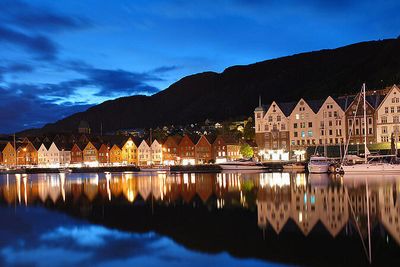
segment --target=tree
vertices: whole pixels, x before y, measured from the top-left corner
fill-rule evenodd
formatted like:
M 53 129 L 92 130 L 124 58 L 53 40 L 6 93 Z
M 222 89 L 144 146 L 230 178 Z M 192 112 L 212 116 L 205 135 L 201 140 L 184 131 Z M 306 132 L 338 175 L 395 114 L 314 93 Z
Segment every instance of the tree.
M 255 136 L 254 122 L 253 121 L 251 117 L 249 117 L 247 122 L 244 128 L 243 135 L 244 139 L 247 140 L 254 140 Z
M 241 147 L 240 152 L 241 153 L 243 157 L 249 158 L 253 157 L 254 153 L 253 149 L 251 148 L 253 147 L 249 147 L 251 146 L 247 144 L 243 144 Z

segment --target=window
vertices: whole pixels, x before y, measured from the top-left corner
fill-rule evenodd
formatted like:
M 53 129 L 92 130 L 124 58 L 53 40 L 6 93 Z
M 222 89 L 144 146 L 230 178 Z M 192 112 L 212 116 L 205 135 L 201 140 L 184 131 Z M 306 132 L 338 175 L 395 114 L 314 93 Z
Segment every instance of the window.
M 381 119 L 381 123 L 387 123 L 387 117 L 386 116 L 382 116 Z
M 298 137 L 298 132 L 294 132 L 294 137 Z
M 279 115 L 277 115 L 277 121 L 280 122 L 281 120 L 281 116 Z
M 304 138 L 305 138 L 305 132 L 303 131 L 301 131 L 301 137 Z
M 394 113 L 395 111 L 395 107 L 391 107 L 391 113 Z
M 258 119 L 261 118 L 261 113 L 257 113 L 257 117 Z
M 282 123 L 281 126 L 281 130 L 286 130 L 285 124 Z
M 349 118 L 348 123 L 349 127 L 352 127 L 352 120 L 350 119 Z
M 313 135 L 312 131 L 308 131 L 308 137 L 312 137 Z
M 300 119 L 300 115 L 298 114 L 295 115 L 296 120 Z
M 328 113 L 328 117 L 332 117 L 332 112 L 330 110 Z
M 273 119 L 272 116 L 269 116 L 268 118 L 268 122 L 272 122 Z
M 385 107 L 385 113 L 389 113 L 389 108 L 387 107 Z
M 382 129 L 382 134 L 386 134 L 387 132 L 387 126 L 383 126 Z
M 311 129 L 312 125 L 312 122 L 309 122 L 308 124 L 308 128 L 309 126 Z
M 400 106 L 397 106 L 397 113 L 400 113 Z
M 368 119 L 368 124 L 371 125 L 372 125 L 372 118 L 370 116 Z
M 293 125 L 295 129 L 299 126 L 298 125 L 297 123 L 293 123 L 295 124 Z
M 332 126 L 333 125 L 332 121 L 329 121 L 329 126 Z
M 301 122 L 303 123 L 300 123 L 300 128 L 305 128 L 305 122 Z
M 393 116 L 393 123 L 399 123 L 399 117 L 397 116 Z
M 338 115 L 337 111 L 334 111 L 334 116 L 335 118 L 339 116 Z

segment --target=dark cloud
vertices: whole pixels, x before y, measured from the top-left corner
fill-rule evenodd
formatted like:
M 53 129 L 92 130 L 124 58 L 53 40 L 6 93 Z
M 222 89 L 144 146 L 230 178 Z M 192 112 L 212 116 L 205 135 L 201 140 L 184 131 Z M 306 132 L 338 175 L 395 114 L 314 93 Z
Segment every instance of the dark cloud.
M 132 72 L 124 70 L 114 70 L 94 68 L 88 64 L 76 61 L 63 64 L 59 62 L 59 67 L 63 66 L 65 70 L 74 71 L 84 77 L 77 79 L 73 79 L 56 83 L 46 83 L 38 84 L 14 82 L 6 82 L 0 89 L 0 106 L 8 112 L 0 113 L 0 120 L 2 123 L 0 126 L 0 133 L 8 133 L 28 128 L 40 127 L 47 123 L 56 121 L 77 112 L 83 111 L 92 106 L 91 103 L 71 101 L 71 97 L 87 92 L 88 88 L 95 89 L 92 96 L 103 97 L 106 99 L 130 95 L 144 94 L 149 95 L 159 92 L 159 89 L 148 84 L 153 81 L 161 81 L 154 71 L 144 73 Z M 0 67 L 0 79 L 2 74 L 34 71 L 35 67 L 31 65 L 22 64 L 10 64 L 5 67 Z M 157 72 L 165 72 L 175 68 L 159 67 Z
M 121 93 L 130 95 L 142 93 L 151 94 L 155 93 L 160 90 L 145 83 L 151 81 L 161 81 L 161 79 L 148 73 L 138 73 L 121 70 L 111 70 L 92 68 L 88 68 L 81 71 L 86 74 L 88 78 L 87 82 L 97 86 L 101 90 L 95 95 L 102 96 L 112 96 L 116 94 L 121 94 Z
M 163 73 L 173 71 L 179 69 L 179 67 L 177 66 L 163 66 L 156 68 L 151 72 L 155 73 Z
M 28 52 L 33 52 L 42 59 L 54 59 L 57 53 L 58 49 L 56 44 L 48 38 L 42 35 L 30 35 L 20 32 L 4 27 L 0 26 L 0 42 L 6 42 L 20 47 L 24 49 Z
M 88 19 L 76 16 L 66 16 L 50 10 L 38 7 L 34 7 L 25 2 L 14 0 L 4 0 L 0 2 L 0 10 L 2 10 L 0 17 L 0 24 L 4 24 L 29 30 L 30 31 L 34 30 L 39 31 L 53 31 L 51 32 L 86 28 L 93 25 Z
M 2 122 L 0 126 L 0 133 L 11 133 L 15 131 L 19 131 L 23 129 L 40 127 L 49 122 L 56 121 L 74 113 L 86 110 L 88 108 L 93 105 L 83 104 L 78 104 L 70 105 L 70 103 L 66 103 L 58 105 L 51 102 L 45 99 L 40 98 L 42 88 L 33 85 L 19 84 L 12 84 L 7 87 L 0 87 L 0 105 L 5 112 L 0 112 L 0 121 Z

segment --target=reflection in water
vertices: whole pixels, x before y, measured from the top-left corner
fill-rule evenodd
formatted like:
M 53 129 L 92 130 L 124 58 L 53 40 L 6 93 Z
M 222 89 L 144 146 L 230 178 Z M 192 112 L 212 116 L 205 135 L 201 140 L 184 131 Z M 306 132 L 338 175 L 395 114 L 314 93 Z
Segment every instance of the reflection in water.
M 0 201 L 12 205 L 34 205 L 42 203 L 47 206 L 51 205 L 65 209 L 79 206 L 80 215 L 86 217 L 99 205 L 114 204 L 113 208 L 126 205 L 135 207 L 144 203 L 151 203 L 153 213 L 153 204 L 172 208 L 181 205 L 190 205 L 194 208 L 199 205 L 206 206 L 209 211 L 226 211 L 239 209 L 251 213 L 256 212 L 258 227 L 264 231 L 271 231 L 279 235 L 286 230 L 291 230 L 294 223 L 296 231 L 300 230 L 303 236 L 308 236 L 322 227 L 334 238 L 340 235 L 348 236 L 357 233 L 364 239 L 368 237 L 367 199 L 365 179 L 354 177 L 328 177 L 328 175 L 307 175 L 303 173 L 263 173 L 259 174 L 225 173 L 212 174 L 208 173 L 182 173 L 170 174 L 160 172 L 153 174 L 145 173 L 69 174 L 5 175 L 1 180 L 0 189 Z M 400 209 L 398 201 L 400 194 L 400 179 L 395 178 L 389 179 L 372 179 L 372 183 L 368 185 L 370 222 L 371 232 L 377 232 L 387 243 L 390 236 L 400 245 L 400 225 L 399 221 Z M 81 203 L 91 204 L 92 208 Z

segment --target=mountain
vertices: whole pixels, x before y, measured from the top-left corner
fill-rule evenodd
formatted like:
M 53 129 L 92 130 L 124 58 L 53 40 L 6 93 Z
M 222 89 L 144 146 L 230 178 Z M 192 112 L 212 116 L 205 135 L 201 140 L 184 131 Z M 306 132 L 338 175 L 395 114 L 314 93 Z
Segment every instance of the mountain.
M 104 131 L 111 131 L 121 129 L 162 126 L 168 124 L 182 124 L 210 119 L 221 120 L 243 115 L 248 116 L 252 115 L 254 109 L 258 104 L 258 96 L 261 95 L 263 103 L 269 103 L 274 100 L 281 101 L 293 101 L 301 98 L 314 99 L 324 98 L 329 95 L 336 96 L 358 92 L 363 82 L 367 83 L 368 88 L 381 88 L 400 82 L 400 39 L 389 39 L 385 40 L 364 42 L 333 49 L 305 53 L 264 61 L 249 65 L 229 67 L 221 73 L 207 72 L 191 75 L 183 78 L 162 91 L 151 96 L 137 96 L 125 97 L 105 102 L 91 108 L 84 112 L 78 113 L 56 122 L 44 126 L 39 132 L 75 131 L 80 121 L 87 120 L 94 131 L 99 131 L 101 123 Z

